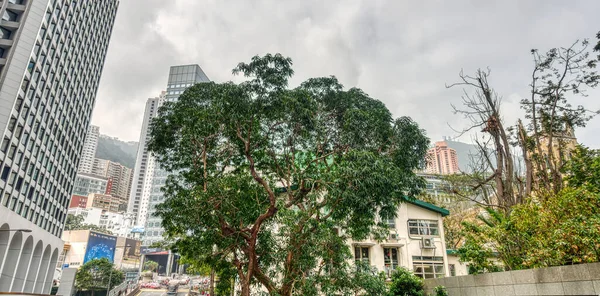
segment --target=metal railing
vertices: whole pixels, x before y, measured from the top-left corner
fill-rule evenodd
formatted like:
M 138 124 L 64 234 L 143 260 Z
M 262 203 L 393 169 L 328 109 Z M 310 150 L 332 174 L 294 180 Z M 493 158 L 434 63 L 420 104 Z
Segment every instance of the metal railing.
M 114 296 L 125 295 L 129 294 L 129 292 L 134 290 L 138 288 L 138 284 L 137 283 L 129 284 L 126 282 L 124 282 L 109 291 L 108 296 Z

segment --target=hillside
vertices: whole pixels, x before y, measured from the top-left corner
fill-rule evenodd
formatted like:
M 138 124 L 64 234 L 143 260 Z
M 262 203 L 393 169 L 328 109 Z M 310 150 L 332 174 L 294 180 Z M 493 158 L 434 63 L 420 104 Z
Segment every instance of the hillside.
M 116 162 L 120 163 L 125 166 L 129 168 L 134 168 L 138 145 L 138 142 L 127 142 L 114 138 L 104 135 L 100 135 L 96 152 L 96 158 L 105 159 Z

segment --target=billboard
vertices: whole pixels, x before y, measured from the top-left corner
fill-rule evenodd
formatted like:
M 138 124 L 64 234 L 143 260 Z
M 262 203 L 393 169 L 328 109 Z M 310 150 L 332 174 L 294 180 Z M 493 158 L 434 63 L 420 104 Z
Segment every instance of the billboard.
M 116 245 L 117 237 L 105 234 L 93 232 L 90 232 L 87 245 L 83 263 L 85 263 L 93 259 L 107 258 L 110 262 L 114 262 L 114 256 Z

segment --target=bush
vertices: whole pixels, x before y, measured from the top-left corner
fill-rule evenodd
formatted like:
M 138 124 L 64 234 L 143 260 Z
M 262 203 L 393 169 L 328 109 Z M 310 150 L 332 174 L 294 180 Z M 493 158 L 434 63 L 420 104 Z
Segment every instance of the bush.
M 410 271 L 404 268 L 398 268 L 392 273 L 391 277 L 391 281 L 390 290 L 388 295 L 393 296 L 424 296 L 424 287 L 423 280 L 415 275 Z
M 434 295 L 437 296 L 447 296 L 449 295 L 448 292 L 444 286 L 438 286 L 434 288 Z

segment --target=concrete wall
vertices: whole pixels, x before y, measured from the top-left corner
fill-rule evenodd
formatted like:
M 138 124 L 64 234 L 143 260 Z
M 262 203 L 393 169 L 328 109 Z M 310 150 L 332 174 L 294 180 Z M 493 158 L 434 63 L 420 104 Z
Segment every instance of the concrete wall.
M 59 253 L 63 248 L 63 241 L 57 237 L 25 219 L 7 208 L 0 206 L 0 292 L 18 292 L 42 294 L 49 294 Z M 9 229 L 24 229 L 31 230 L 31 232 L 13 231 L 6 231 Z
M 430 294 L 434 287 L 441 285 L 446 287 L 450 296 L 463 296 L 488 295 L 492 296 L 529 295 L 600 295 L 600 263 L 585 264 L 564 266 L 514 271 L 452 277 L 425 280 L 426 290 Z

